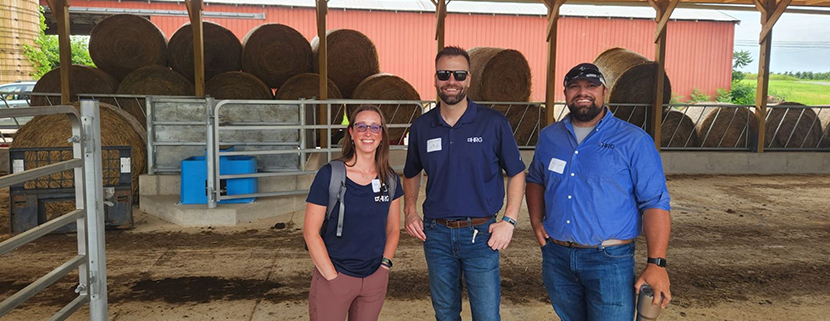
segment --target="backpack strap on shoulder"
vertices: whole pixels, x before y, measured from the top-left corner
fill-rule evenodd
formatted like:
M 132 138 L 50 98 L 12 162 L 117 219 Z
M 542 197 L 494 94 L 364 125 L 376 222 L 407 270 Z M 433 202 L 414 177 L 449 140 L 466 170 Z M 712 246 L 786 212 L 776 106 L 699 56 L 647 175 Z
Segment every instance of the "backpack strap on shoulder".
M 338 237 L 342 237 L 342 233 L 345 207 L 344 200 L 346 189 L 345 183 L 346 179 L 346 172 L 345 163 L 338 160 L 329 162 L 332 168 L 331 178 L 329 184 L 329 199 L 326 211 L 326 223 L 330 218 L 334 207 L 338 202 L 340 203 L 338 221 L 336 236 Z
M 394 171 L 390 171 L 388 178 L 387 187 L 389 202 L 392 202 L 396 194 L 397 183 L 396 179 L 397 175 Z

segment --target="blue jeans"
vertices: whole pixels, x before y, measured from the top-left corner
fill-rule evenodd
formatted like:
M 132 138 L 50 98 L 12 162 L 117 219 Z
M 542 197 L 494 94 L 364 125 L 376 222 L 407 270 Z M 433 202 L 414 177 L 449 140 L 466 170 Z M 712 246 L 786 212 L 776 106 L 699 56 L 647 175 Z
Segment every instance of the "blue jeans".
M 486 223 L 472 227 L 452 229 L 428 219 L 424 223 L 424 231 L 426 235 L 424 250 L 429 273 L 429 283 L 436 321 L 460 321 L 462 290 L 462 275 L 467 287 L 473 320 L 478 321 L 500 320 L 499 310 L 500 296 L 499 252 L 492 249 L 487 245 L 490 236 L 489 226 L 496 221 L 492 219 Z
M 558 245 L 549 241 L 542 249 L 543 280 L 555 311 L 562 321 L 578 321 L 589 320 L 614 321 L 621 320 L 632 321 L 635 313 L 635 264 L 634 259 L 635 241 L 628 244 L 597 249 L 570 248 Z

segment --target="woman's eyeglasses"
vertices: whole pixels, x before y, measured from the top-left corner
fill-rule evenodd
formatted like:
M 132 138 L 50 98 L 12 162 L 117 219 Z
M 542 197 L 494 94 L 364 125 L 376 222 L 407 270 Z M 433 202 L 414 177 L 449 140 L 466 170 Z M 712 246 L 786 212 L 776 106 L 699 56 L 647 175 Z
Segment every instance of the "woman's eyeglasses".
M 445 81 L 449 80 L 451 75 L 455 78 L 456 81 L 463 81 L 467 78 L 468 72 L 469 71 L 461 70 L 454 70 L 456 71 L 448 70 L 438 70 L 437 72 L 436 70 L 436 75 L 437 79 L 441 81 Z
M 381 132 L 382 128 L 380 125 L 374 124 L 368 125 L 365 123 L 360 122 L 362 123 L 357 123 L 352 126 L 360 133 L 366 132 L 368 128 L 372 133 L 377 134 Z

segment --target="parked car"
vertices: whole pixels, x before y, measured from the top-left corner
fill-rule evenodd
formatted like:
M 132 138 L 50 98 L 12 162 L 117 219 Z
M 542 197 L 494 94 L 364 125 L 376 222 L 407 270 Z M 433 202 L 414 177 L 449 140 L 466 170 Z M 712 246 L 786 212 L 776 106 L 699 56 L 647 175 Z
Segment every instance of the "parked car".
M 4 84 L 0 85 L 0 110 L 7 108 L 14 108 L 29 107 L 30 95 L 36 82 L 34 81 L 19 81 L 17 82 Z M 4 141 L 5 136 L 15 133 L 18 127 L 23 125 L 32 119 L 32 117 L 19 117 L 15 118 L 0 118 L 0 144 Z

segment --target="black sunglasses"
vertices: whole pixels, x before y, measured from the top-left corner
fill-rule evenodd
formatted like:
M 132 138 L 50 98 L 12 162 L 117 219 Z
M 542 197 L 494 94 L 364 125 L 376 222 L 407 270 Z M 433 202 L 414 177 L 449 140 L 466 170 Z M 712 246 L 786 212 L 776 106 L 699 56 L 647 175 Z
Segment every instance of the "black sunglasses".
M 454 70 L 456 71 L 448 70 L 437 70 L 436 75 L 437 79 L 441 81 L 445 81 L 449 80 L 452 74 L 456 81 L 463 81 L 467 78 L 468 72 L 469 71 L 461 70 Z

